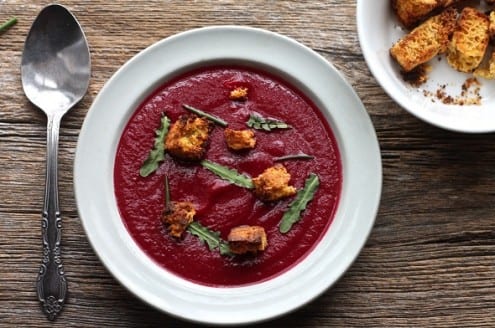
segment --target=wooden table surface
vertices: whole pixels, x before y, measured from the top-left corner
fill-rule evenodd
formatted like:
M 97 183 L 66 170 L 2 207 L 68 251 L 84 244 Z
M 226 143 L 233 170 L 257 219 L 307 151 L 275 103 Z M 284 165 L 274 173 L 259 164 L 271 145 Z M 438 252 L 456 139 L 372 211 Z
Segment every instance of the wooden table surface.
M 76 15 L 84 29 L 91 47 L 92 75 L 88 95 L 64 118 L 61 128 L 59 163 L 60 202 L 63 220 L 63 259 L 69 287 L 69 296 L 64 310 L 54 323 L 49 323 L 41 312 L 35 291 L 35 280 L 41 260 L 40 222 L 44 188 L 46 119 L 42 113 L 28 102 L 22 91 L 20 77 L 20 66 L 23 44 L 32 21 L 47 1 L 0 0 L 0 22 L 16 15 L 19 23 L 0 36 L 0 262 L 0 327 L 150 327 L 154 326 L 175 327 L 195 326 L 153 309 L 135 297 L 116 281 L 103 266 L 88 243 L 78 216 L 74 197 L 72 168 L 79 131 L 90 105 L 104 84 L 121 65 L 149 45 L 173 34 L 202 26 L 225 24 L 245 25 L 268 29 L 291 37 L 315 50 L 336 66 L 353 86 L 365 105 L 377 132 L 383 161 L 383 194 L 375 226 L 365 247 L 353 266 L 335 286 L 306 306 L 288 315 L 259 325 L 263 327 L 313 327 L 336 326 L 386 327 L 411 326 L 438 327 L 495 327 L 495 134 L 466 135 L 442 130 L 420 121 L 402 109 L 383 91 L 366 66 L 358 41 L 355 16 L 357 4 L 351 0 L 303 1 L 224 0 L 196 1 L 61 1 Z

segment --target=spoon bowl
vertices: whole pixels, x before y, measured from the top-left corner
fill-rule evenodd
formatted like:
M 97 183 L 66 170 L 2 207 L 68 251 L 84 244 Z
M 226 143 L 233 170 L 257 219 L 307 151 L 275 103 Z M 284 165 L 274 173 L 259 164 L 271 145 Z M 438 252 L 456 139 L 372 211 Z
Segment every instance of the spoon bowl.
M 76 18 L 64 7 L 60 5 L 49 5 L 42 10 L 34 21 L 26 39 L 21 64 L 21 76 L 23 89 L 28 99 L 45 113 L 47 117 L 47 162 L 44 204 L 42 215 L 42 228 L 43 258 L 37 280 L 37 293 L 44 312 L 50 320 L 54 320 L 61 310 L 65 302 L 67 291 L 67 283 L 62 263 L 60 246 L 61 236 L 61 218 L 58 197 L 58 171 L 57 166 L 59 130 L 62 117 L 67 111 L 80 101 L 87 91 L 90 77 L 90 57 L 89 48 L 84 34 Z
M 42 10 L 34 22 L 26 39 L 21 66 L 22 83 L 24 91 L 30 101 L 45 112 L 54 112 L 65 113 L 83 97 L 88 87 L 90 74 L 90 58 L 89 49 L 83 31 L 74 16 L 64 7 L 60 5 L 49 5 Z

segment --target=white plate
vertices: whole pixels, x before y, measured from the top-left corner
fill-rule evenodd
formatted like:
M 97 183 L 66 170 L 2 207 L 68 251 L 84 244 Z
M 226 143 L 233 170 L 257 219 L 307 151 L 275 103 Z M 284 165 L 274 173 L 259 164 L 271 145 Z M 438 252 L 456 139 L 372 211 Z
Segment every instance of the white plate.
M 478 133 L 495 131 L 495 81 L 480 79 L 482 101 L 481 105 L 463 105 L 445 104 L 431 96 L 424 96 L 424 90 L 434 94 L 442 85 L 446 85 L 446 93 L 454 97 L 460 97 L 462 85 L 472 74 L 457 72 L 447 64 L 445 57 L 440 56 L 442 60 L 433 59 L 430 63 L 432 67 L 427 83 L 417 88 L 405 83 L 400 75 L 398 66 L 389 54 L 389 50 L 394 43 L 406 33 L 396 18 L 391 6 L 391 0 L 357 0 L 357 22 L 360 45 L 366 61 L 373 75 L 387 93 L 401 106 L 415 116 L 438 127 L 459 132 Z
M 78 210 L 89 241 L 104 264 L 117 280 L 144 301 L 159 309 L 184 319 L 213 324 L 238 324 L 260 321 L 284 314 L 305 304 L 326 290 L 347 270 L 362 248 L 373 225 L 380 199 L 382 177 L 380 152 L 374 129 L 365 109 L 353 90 L 332 65 L 313 51 L 291 39 L 268 31 L 245 27 L 221 26 L 188 31 L 165 39 L 144 50 L 119 69 L 103 88 L 90 109 L 82 127 L 76 151 L 74 181 Z M 191 68 L 220 62 L 225 63 L 241 63 L 260 68 L 280 76 L 303 91 L 323 112 L 335 134 L 343 163 L 343 185 L 341 198 L 334 221 L 316 248 L 299 265 L 269 281 L 244 287 L 220 288 L 201 286 L 182 279 L 157 266 L 135 243 L 128 233 L 120 218 L 114 195 L 113 169 L 116 150 L 120 136 L 129 117 L 146 96 L 170 77 Z

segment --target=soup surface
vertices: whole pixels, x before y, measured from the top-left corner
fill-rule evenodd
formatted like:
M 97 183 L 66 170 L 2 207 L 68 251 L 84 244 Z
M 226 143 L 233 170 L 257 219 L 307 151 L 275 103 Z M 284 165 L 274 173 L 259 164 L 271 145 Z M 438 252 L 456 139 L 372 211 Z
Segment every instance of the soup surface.
M 131 236 L 146 254 L 165 269 L 185 279 L 208 286 L 238 286 L 260 282 L 272 278 L 290 268 L 303 259 L 319 241 L 330 225 L 338 203 L 342 181 L 342 168 L 335 138 L 319 110 L 300 92 L 281 80 L 263 72 L 241 67 L 209 67 L 188 72 L 162 85 L 138 107 L 123 131 L 117 150 L 114 171 L 115 195 L 122 219 Z M 174 159 L 168 154 L 155 172 L 146 177 L 139 176 L 140 167 L 152 148 L 161 117 L 165 114 L 174 122 L 186 112 L 182 104 L 187 104 L 222 118 L 233 129 L 244 129 L 251 114 L 278 119 L 292 125 L 291 129 L 264 131 L 255 129 L 256 147 L 250 151 L 235 152 L 227 148 L 222 127 L 216 125 L 211 134 L 205 158 L 254 177 L 275 164 L 274 159 L 281 156 L 303 153 L 313 156 L 313 159 L 292 159 L 279 162 L 284 165 L 291 176 L 290 184 L 301 190 L 309 174 L 314 172 L 319 177 L 320 185 L 313 199 L 302 213 L 301 218 L 287 234 L 279 232 L 280 219 L 294 197 L 268 203 L 257 199 L 251 191 L 223 180 L 197 163 L 188 163 Z M 194 219 L 212 230 L 219 232 L 225 240 L 231 228 L 242 225 L 256 225 L 265 228 L 268 241 L 267 249 L 254 255 L 224 256 L 217 251 L 212 251 L 195 236 L 185 231 L 181 240 L 170 236 L 161 221 L 165 206 L 164 176 L 168 176 L 172 201 L 192 201 L 197 211 Z M 248 88 L 248 97 L 243 102 L 229 99 L 230 91 L 239 86 Z

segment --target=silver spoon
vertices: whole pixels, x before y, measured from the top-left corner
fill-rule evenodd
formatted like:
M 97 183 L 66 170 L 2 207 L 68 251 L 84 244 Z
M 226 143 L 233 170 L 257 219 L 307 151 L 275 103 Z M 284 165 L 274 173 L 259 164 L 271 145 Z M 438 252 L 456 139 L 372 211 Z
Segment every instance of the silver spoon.
M 42 10 L 34 21 L 26 39 L 21 66 L 22 85 L 27 98 L 35 105 L 45 112 L 47 119 L 47 152 L 46 181 L 44 203 L 42 218 L 43 258 L 37 280 L 37 293 L 44 312 L 50 320 L 54 320 L 61 310 L 65 302 L 67 291 L 67 283 L 61 259 L 60 243 L 61 239 L 61 216 L 59 211 L 57 166 L 58 156 L 58 144 L 60 123 L 62 116 L 82 98 L 87 91 L 90 75 L 90 57 L 88 45 L 84 34 L 77 20 L 65 7 L 58 5 L 49 5 Z

